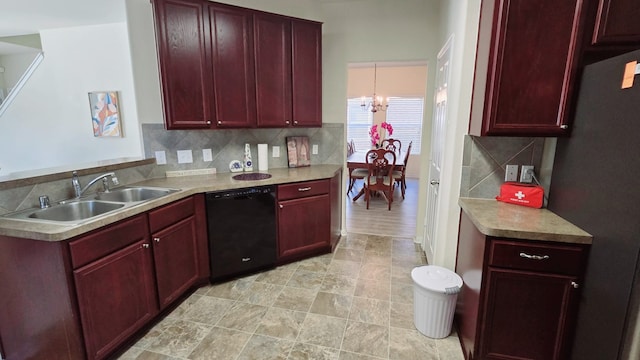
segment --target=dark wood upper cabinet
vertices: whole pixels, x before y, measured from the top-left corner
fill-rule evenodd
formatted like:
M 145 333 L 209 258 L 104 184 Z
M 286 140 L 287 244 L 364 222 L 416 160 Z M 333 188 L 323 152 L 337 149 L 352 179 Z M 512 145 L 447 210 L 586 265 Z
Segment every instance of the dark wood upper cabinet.
M 321 23 L 293 18 L 239 7 L 201 0 L 152 0 L 154 5 L 155 22 L 165 119 L 167 129 L 212 128 L 251 128 L 256 127 L 321 126 Z
M 204 13 L 205 9 L 201 3 L 191 1 L 171 0 L 153 1 L 155 16 L 156 39 L 157 43 L 164 111 L 167 129 L 207 128 L 213 119 L 211 112 L 211 98 L 210 93 L 212 86 L 211 72 L 207 58 L 207 41 L 206 36 L 209 26 Z
M 219 128 L 237 128 L 254 127 L 256 122 L 255 84 L 253 42 L 253 14 L 244 9 L 215 3 L 209 3 L 208 8 L 210 31 L 211 64 L 213 76 L 213 91 L 215 115 L 215 126 Z
M 640 3 L 636 0 L 599 0 L 598 3 L 595 25 L 591 44 L 598 45 L 633 44 L 640 45 Z
M 469 133 L 474 135 L 535 136 L 555 136 L 568 134 L 571 120 L 572 93 L 577 75 L 577 66 L 585 16 L 582 0 L 569 0 L 565 1 L 545 0 L 532 1 L 522 0 L 490 0 L 482 2 L 472 106 L 472 112 Z
M 257 91 L 256 96 L 258 117 L 257 122 L 258 127 L 286 127 L 292 123 L 292 105 L 291 100 L 292 96 L 291 69 L 291 22 L 288 18 L 276 15 L 260 13 L 256 13 L 254 18 L 256 72 Z
M 315 22 L 299 20 L 291 21 L 292 37 L 292 70 L 293 92 L 293 126 L 321 126 L 322 100 L 322 82 L 321 25 Z

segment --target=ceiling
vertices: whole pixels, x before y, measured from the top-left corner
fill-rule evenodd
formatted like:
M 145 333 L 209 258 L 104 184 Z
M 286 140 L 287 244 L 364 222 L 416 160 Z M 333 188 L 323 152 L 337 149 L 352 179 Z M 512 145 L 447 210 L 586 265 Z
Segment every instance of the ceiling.
M 0 0 L 0 37 L 38 33 L 39 30 L 110 23 L 126 21 L 124 0 L 20 0 Z

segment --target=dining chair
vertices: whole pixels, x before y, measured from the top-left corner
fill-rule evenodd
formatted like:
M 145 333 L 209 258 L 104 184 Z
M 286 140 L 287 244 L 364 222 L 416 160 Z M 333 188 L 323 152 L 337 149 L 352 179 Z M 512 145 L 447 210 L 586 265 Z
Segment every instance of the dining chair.
M 366 204 L 366 208 L 369 209 L 370 197 L 373 192 L 380 192 L 386 199 L 388 203 L 388 210 L 390 210 L 393 199 L 393 194 L 395 187 L 395 183 L 392 175 L 395 166 L 396 158 L 396 154 L 394 151 L 385 149 L 375 149 L 367 152 L 366 158 L 366 162 L 368 170 L 368 175 L 365 182 L 364 192 Z
M 387 138 L 389 139 L 384 139 L 382 142 L 382 146 L 380 146 L 384 149 L 391 150 L 399 154 L 401 150 L 402 145 L 400 140 L 391 138 Z
M 369 172 L 365 169 L 354 169 L 349 171 L 349 183 L 347 192 L 347 196 L 349 196 L 357 180 L 361 180 L 365 179 Z M 356 150 L 355 144 L 353 138 L 347 145 L 347 157 L 351 156 Z
M 408 160 L 411 152 L 412 144 L 411 140 L 407 149 L 404 160 L 403 165 L 400 169 L 394 170 L 393 175 L 394 180 L 400 188 L 403 200 L 405 198 L 406 186 L 406 171 L 408 164 Z

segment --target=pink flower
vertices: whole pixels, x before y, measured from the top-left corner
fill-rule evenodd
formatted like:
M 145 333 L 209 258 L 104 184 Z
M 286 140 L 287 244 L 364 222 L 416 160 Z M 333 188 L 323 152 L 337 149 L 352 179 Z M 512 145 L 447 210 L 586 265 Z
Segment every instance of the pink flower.
M 382 144 L 380 144 L 382 139 L 379 131 L 378 130 L 378 124 L 373 124 L 369 132 L 370 137 L 372 145 L 376 146 L 380 146 Z M 393 129 L 392 125 L 386 122 L 383 122 L 380 124 L 380 128 L 386 130 L 387 135 L 392 135 L 393 131 Z

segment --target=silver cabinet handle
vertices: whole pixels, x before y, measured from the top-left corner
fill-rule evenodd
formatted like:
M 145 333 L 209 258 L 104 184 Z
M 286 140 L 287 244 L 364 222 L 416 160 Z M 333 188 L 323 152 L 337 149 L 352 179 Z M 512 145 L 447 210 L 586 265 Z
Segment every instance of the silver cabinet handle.
M 281 204 L 279 204 L 279 208 L 281 209 L 285 207 Z
M 523 252 L 522 251 L 519 255 L 520 257 L 535 260 L 545 260 L 551 258 L 547 255 L 542 255 L 544 256 L 538 255 L 530 255 Z
M 211 124 L 211 121 L 206 121 L 206 124 L 209 125 Z
M 246 262 L 251 261 L 251 258 L 242 258 L 242 262 Z
M 160 242 L 160 238 L 159 237 L 155 237 L 152 239 L 156 242 Z
M 439 185 L 439 181 L 435 180 L 431 180 L 430 183 L 432 185 Z
M 572 280 L 571 285 L 572 287 L 576 289 L 579 288 L 579 284 L 573 281 Z
M 222 121 L 218 120 L 217 123 L 218 125 L 222 125 Z
M 300 192 L 304 192 L 308 191 L 312 189 L 311 187 L 307 187 L 303 188 L 298 188 L 299 193 Z
M 291 123 L 289 122 L 291 121 L 287 120 L 284 122 L 288 125 Z
M 142 243 L 142 247 L 146 249 L 149 248 L 150 245 L 148 243 L 144 243 L 143 245 Z
M 560 128 L 564 130 L 568 129 L 568 125 L 564 124 L 565 125 L 561 125 Z
M 294 120 L 294 125 L 297 125 L 298 123 L 298 122 Z

